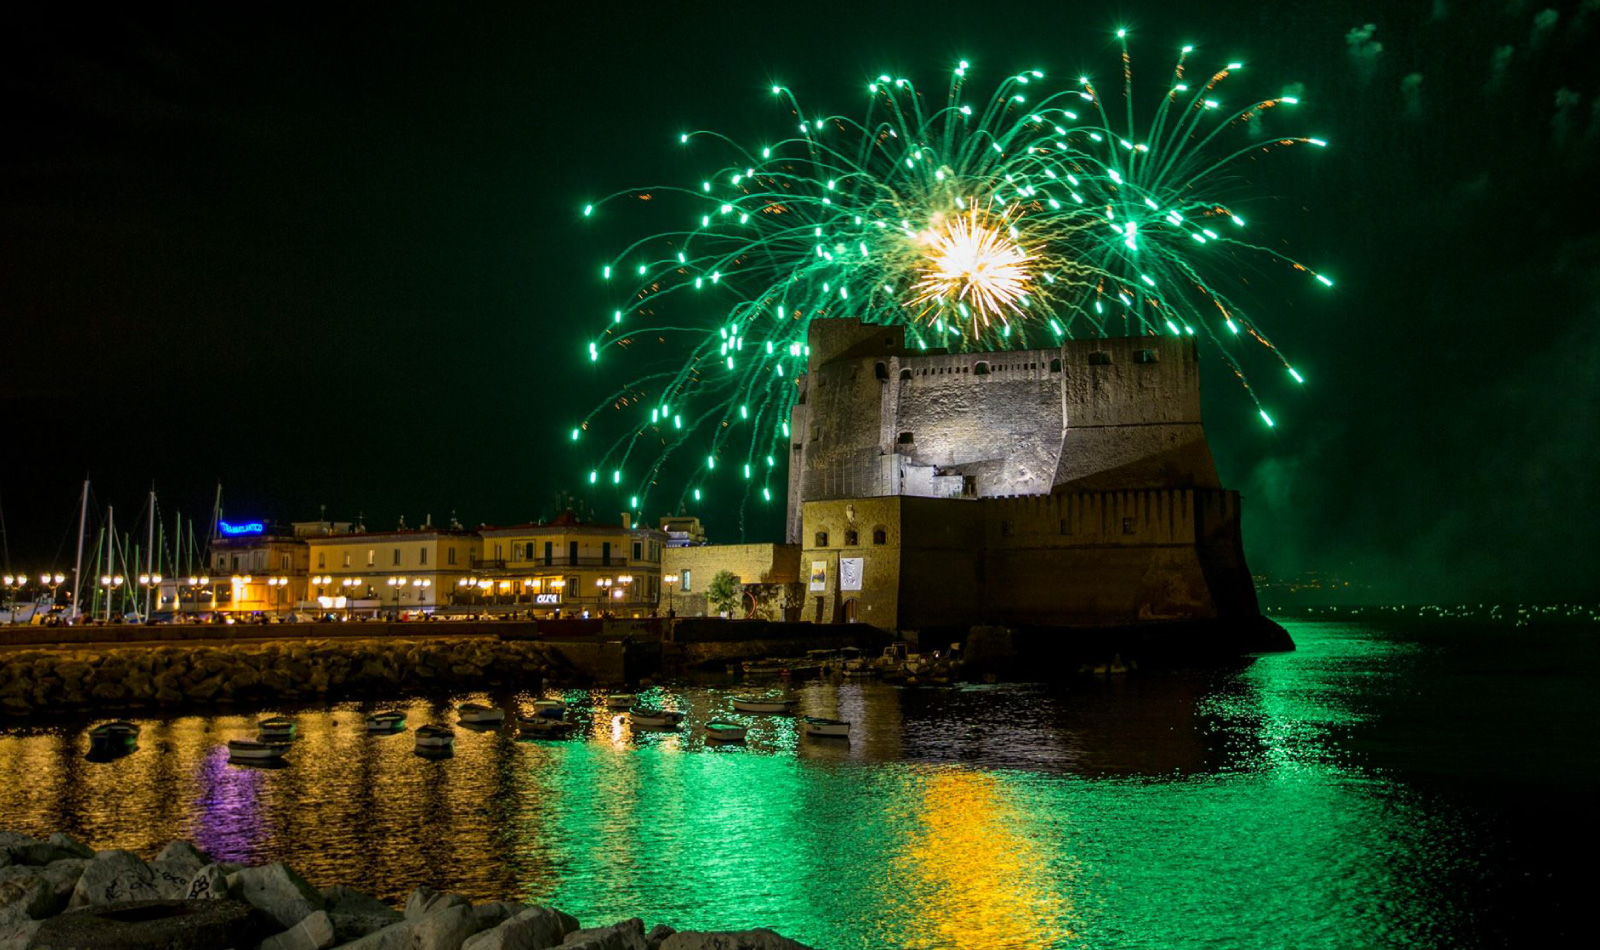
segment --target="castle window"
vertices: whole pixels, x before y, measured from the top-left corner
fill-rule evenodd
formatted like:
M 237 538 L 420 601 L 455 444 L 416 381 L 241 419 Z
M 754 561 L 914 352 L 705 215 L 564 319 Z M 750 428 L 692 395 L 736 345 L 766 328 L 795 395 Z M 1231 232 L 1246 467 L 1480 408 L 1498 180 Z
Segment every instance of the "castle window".
M 1132 517 L 1126 517 L 1122 519 L 1122 533 L 1126 535 L 1131 535 L 1136 533 L 1137 519 Z
M 886 382 L 889 378 L 886 364 L 878 361 L 875 365 L 875 378 L 882 382 Z
M 882 527 L 878 527 L 873 530 L 872 541 L 873 545 L 885 545 L 887 540 L 886 530 Z
M 908 431 L 904 431 L 899 433 L 897 440 L 898 444 L 905 445 L 914 444 L 914 436 L 912 432 Z
M 814 547 L 822 548 L 828 546 L 829 539 L 827 531 L 820 531 L 815 533 L 814 540 Z
M 1053 373 L 1057 373 L 1061 372 L 1062 366 L 1060 358 L 1052 359 L 1048 370 Z
M 849 547 L 854 547 L 859 545 L 859 536 L 857 530 L 851 529 L 846 531 L 844 546 Z
M 977 362 L 972 369 L 973 375 L 980 376 L 986 376 L 990 374 L 990 365 L 986 362 Z
M 909 369 L 902 369 L 899 378 L 902 380 L 910 380 L 913 375 L 912 371 Z
M 1000 532 L 1003 537 L 1010 537 L 1013 533 L 1013 522 L 1009 520 L 1002 520 L 1000 523 Z
M 1141 349 L 1135 352 L 1134 362 L 1140 364 L 1153 364 L 1158 362 L 1157 355 L 1155 351 L 1151 349 Z
M 1073 533 L 1071 521 L 1067 519 L 1063 519 L 1059 521 L 1059 533 L 1062 535 L 1070 535 Z
M 1088 359 L 1089 365 L 1110 365 L 1112 362 L 1110 354 L 1103 351 L 1094 351 L 1089 354 Z

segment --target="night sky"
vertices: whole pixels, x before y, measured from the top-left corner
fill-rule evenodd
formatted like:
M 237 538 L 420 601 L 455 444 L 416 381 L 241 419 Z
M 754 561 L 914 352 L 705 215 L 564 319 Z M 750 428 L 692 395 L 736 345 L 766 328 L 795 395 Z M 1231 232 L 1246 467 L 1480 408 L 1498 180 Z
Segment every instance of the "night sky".
M 1161 74 L 1175 46 L 1194 42 L 1207 63 L 1246 62 L 1252 95 L 1299 87 L 1299 130 L 1331 140 L 1328 150 L 1289 150 L 1260 165 L 1246 208 L 1253 227 L 1335 278 L 1336 290 L 1265 272 L 1252 276 L 1258 318 L 1309 379 L 1292 392 L 1265 359 L 1251 364 L 1279 426 L 1268 432 L 1231 376 L 1213 359 L 1205 390 L 1208 433 L 1225 483 L 1246 494 L 1246 550 L 1256 573 L 1333 572 L 1385 600 L 1595 597 L 1600 591 L 1595 525 L 1600 504 L 1600 217 L 1591 191 L 1600 153 L 1600 2 L 1412 2 L 875 5 L 871 4 L 565 6 L 394 4 L 353 12 L 216 5 L 160 14 L 58 3 L 0 11 L 0 82 L 8 126 L 0 154 L 0 412 L 7 423 L 0 476 L 10 567 L 70 567 L 79 484 L 88 471 L 97 501 L 132 519 L 153 479 L 164 511 L 206 518 L 218 478 L 232 519 L 355 518 L 376 529 L 424 518 L 508 524 L 555 514 L 588 467 L 564 433 L 619 380 L 591 368 L 582 350 L 610 308 L 594 266 L 637 232 L 584 224 L 582 202 L 633 185 L 694 180 L 714 162 L 676 147 L 682 129 L 717 129 L 751 142 L 789 123 L 766 89 L 780 81 L 820 111 L 852 112 L 878 72 L 933 77 L 965 57 L 986 83 L 1018 69 L 1114 76 L 1116 26 L 1132 30 L 1135 69 Z M 749 526 L 751 540 L 780 538 L 777 510 Z M 736 525 L 721 512 L 710 519 L 714 540 L 738 541 Z

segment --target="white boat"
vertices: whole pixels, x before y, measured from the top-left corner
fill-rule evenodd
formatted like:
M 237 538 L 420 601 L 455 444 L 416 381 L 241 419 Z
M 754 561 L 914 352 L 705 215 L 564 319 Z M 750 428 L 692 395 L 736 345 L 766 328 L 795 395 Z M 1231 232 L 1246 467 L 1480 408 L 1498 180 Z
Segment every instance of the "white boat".
M 536 715 L 557 719 L 562 718 L 567 710 L 567 706 L 562 700 L 542 699 L 535 701 L 532 705 Z
M 724 720 L 710 720 L 705 725 L 705 732 L 707 741 L 726 742 L 735 742 L 744 741 L 749 727 L 740 724 Z
M 614 710 L 626 710 L 632 708 L 638 701 L 638 694 L 628 693 L 607 694 L 603 701 L 606 708 Z
M 236 740 L 226 742 L 231 759 L 255 761 L 280 761 L 291 746 L 287 742 L 267 742 L 252 740 Z
M 505 714 L 505 710 L 476 703 L 464 703 L 457 708 L 460 719 L 463 723 L 479 724 L 496 723 L 503 721 Z
M 136 748 L 140 727 L 127 721 L 112 721 L 94 726 L 89 731 L 90 753 L 94 755 L 108 756 L 125 754 Z
M 675 727 L 681 723 L 684 717 L 683 713 L 676 711 L 635 706 L 627 711 L 631 723 L 636 726 Z
M 536 716 L 534 717 L 520 717 L 518 721 L 518 731 L 520 736 L 527 738 L 563 738 L 571 734 L 578 727 L 573 723 L 544 717 Z
M 258 724 L 259 735 L 262 741 L 285 741 L 295 739 L 297 731 L 297 724 L 295 720 L 279 716 L 261 720 Z
M 415 732 L 415 749 L 420 752 L 440 752 L 453 749 L 455 734 L 448 726 L 433 724 L 427 724 L 417 728 Z
M 772 697 L 743 697 L 735 696 L 732 701 L 734 709 L 745 712 L 768 713 L 787 713 L 791 711 L 795 700 Z
M 809 716 L 802 719 L 802 732 L 806 735 L 821 737 L 848 737 L 850 733 L 850 723 L 846 721 Z
M 406 725 L 406 713 L 398 711 L 380 711 L 367 716 L 365 720 L 365 727 L 370 732 L 396 732 L 404 729 Z

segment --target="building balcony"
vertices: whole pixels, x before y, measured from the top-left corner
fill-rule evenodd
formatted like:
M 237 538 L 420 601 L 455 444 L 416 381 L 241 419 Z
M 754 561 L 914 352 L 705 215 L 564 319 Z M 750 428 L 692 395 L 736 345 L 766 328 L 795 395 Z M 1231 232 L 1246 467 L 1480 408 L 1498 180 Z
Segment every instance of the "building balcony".
M 534 572 L 549 568 L 585 567 L 628 568 L 632 563 L 640 568 L 659 567 L 658 562 L 634 561 L 618 554 L 607 558 L 598 556 L 571 558 L 566 557 L 538 558 L 531 560 L 516 560 L 475 558 L 470 560 L 470 568 L 475 571 L 502 570 L 513 572 Z

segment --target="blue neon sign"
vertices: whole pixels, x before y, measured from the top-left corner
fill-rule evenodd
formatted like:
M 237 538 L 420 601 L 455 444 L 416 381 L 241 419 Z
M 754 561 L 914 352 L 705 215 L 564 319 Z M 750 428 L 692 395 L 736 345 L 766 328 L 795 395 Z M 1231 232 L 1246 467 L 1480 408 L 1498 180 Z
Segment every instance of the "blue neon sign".
M 233 536 L 259 534 L 264 533 L 264 526 L 262 522 L 250 522 L 236 525 L 223 521 L 219 521 L 220 530 L 223 534 Z

